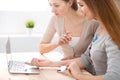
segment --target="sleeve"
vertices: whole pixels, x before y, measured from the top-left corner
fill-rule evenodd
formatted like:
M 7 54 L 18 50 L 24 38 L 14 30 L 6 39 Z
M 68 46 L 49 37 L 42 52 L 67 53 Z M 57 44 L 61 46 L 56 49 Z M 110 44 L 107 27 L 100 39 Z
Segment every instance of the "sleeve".
M 91 46 L 91 43 L 87 49 L 84 54 L 81 55 L 80 60 L 83 64 L 86 70 L 87 71 L 94 75 L 96 74 L 95 71 L 92 61 L 90 57 L 90 53 L 89 55 L 91 47 Z
M 42 43 L 47 43 L 51 42 L 51 39 L 52 41 L 54 34 L 55 36 L 56 30 L 55 28 L 56 24 L 56 17 L 54 16 L 52 16 L 48 25 L 45 31 L 41 40 Z
M 120 50 L 116 44 L 110 39 L 108 39 L 105 43 L 106 47 L 107 57 L 107 69 L 106 74 L 102 76 L 103 78 L 103 80 L 120 80 Z
M 84 23 L 82 32 L 80 37 L 81 37 L 79 41 L 73 48 L 74 48 L 74 52 L 75 54 L 80 55 L 85 52 L 89 45 L 93 39 L 94 35 L 96 31 L 99 26 L 98 22 L 95 20 L 91 20 L 89 21 L 85 21 Z

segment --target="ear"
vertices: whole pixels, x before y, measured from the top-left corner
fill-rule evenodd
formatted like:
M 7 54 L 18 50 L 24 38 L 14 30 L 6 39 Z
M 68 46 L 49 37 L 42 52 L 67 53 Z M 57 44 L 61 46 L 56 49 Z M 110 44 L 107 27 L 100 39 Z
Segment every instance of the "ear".
M 72 6 L 74 0 L 69 0 L 69 5 Z

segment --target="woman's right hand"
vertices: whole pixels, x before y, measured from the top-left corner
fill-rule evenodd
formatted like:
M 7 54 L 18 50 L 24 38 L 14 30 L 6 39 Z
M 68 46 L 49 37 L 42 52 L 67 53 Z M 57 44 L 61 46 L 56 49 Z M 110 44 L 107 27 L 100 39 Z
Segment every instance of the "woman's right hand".
M 53 66 L 51 64 L 52 62 L 48 60 L 44 59 L 46 60 L 42 60 L 41 58 L 41 60 L 37 58 L 34 58 L 30 61 L 32 62 L 25 62 L 26 64 L 39 67 L 46 67 Z
M 57 43 L 59 45 L 68 44 L 72 39 L 70 32 L 67 32 L 61 36 L 60 37 Z

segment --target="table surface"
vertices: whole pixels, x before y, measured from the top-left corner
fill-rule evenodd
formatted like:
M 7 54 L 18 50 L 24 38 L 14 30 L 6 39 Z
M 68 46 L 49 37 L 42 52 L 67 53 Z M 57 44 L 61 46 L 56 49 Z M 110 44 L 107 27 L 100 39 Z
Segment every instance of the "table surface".
M 11 74 L 8 72 L 7 65 L 6 54 L 4 53 L 0 53 L 0 80 L 75 80 L 75 79 L 71 77 L 57 72 L 57 68 L 56 70 L 57 67 L 40 68 L 40 74 Z M 12 53 L 12 58 L 18 60 L 25 61 L 29 61 L 34 57 L 38 57 L 43 58 L 45 57 L 41 57 L 39 53 L 35 53 L 35 52 L 33 53 Z M 47 57 L 49 57 L 53 58 L 53 57 L 48 55 Z M 60 56 L 60 58 L 55 59 L 57 60 L 61 58 L 61 56 Z M 58 55 L 60 55 L 59 53 Z

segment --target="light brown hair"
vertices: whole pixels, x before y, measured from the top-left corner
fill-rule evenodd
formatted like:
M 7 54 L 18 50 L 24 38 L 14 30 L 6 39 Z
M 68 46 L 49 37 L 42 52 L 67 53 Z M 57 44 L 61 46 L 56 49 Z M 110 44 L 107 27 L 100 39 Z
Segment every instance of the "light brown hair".
M 89 8 L 93 13 L 93 15 L 94 13 L 96 17 L 97 16 L 101 21 L 104 25 L 109 34 L 113 40 L 119 47 L 120 49 L 120 12 L 118 8 L 115 3 L 115 0 L 83 0 L 87 5 Z

